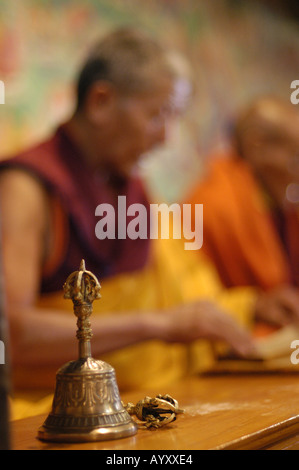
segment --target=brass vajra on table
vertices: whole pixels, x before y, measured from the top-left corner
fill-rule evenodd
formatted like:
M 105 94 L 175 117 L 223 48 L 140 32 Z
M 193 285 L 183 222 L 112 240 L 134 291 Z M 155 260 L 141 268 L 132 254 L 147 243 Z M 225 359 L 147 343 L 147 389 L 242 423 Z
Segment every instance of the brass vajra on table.
M 136 416 L 137 420 L 136 421 L 140 427 L 151 428 L 159 428 L 168 424 L 176 420 L 177 414 L 183 413 L 185 410 L 180 409 L 177 401 L 169 395 L 158 395 L 153 398 L 147 396 L 142 400 L 138 401 L 136 405 L 129 403 L 124 406 L 130 415 Z
M 51 411 L 44 423 L 38 430 L 38 438 L 45 441 L 68 442 L 83 442 L 122 438 L 136 434 L 138 427 L 131 415 L 135 415 L 147 427 L 160 427 L 175 420 L 177 414 L 181 412 L 176 401 L 168 395 L 159 395 L 153 399 L 148 397 L 134 405 L 129 404 L 125 407 L 121 401 L 113 367 L 105 362 L 93 359 L 91 355 L 91 343 L 92 332 L 89 318 L 93 311 L 92 302 L 100 298 L 100 283 L 94 274 L 86 270 L 84 260 L 82 260 L 79 270 L 72 273 L 67 279 L 64 285 L 64 298 L 72 300 L 74 313 L 77 318 L 77 333 L 79 358 L 66 364 L 59 369 L 56 375 L 56 386 Z

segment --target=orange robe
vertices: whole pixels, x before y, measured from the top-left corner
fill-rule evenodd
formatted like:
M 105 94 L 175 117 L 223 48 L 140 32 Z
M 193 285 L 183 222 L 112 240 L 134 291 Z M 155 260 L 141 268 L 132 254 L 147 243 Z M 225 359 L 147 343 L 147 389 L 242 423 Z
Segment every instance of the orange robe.
M 283 214 L 283 223 L 282 230 L 285 241 L 279 233 L 275 220 L 274 214 L 266 200 L 264 193 L 246 162 L 236 156 L 213 158 L 207 170 L 207 174 L 202 180 L 191 192 L 184 203 L 198 204 L 203 203 L 203 230 L 204 238 L 202 250 L 211 258 L 217 268 L 223 283 L 228 287 L 237 286 L 256 286 L 267 289 L 291 282 L 299 287 L 299 252 L 298 248 L 299 232 L 299 214 L 295 211 Z

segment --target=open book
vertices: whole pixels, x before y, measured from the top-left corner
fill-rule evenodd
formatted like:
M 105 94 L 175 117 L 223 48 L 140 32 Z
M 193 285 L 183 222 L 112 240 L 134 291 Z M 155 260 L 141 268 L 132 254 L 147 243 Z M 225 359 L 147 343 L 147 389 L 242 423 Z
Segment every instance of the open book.
M 278 372 L 282 371 L 293 372 L 299 372 L 299 326 L 290 325 L 276 330 L 272 330 L 264 328 L 257 328 L 254 334 L 256 348 L 256 352 L 250 357 L 246 358 L 239 358 L 227 355 L 221 356 L 213 368 L 213 372 L 231 373 L 236 372 Z

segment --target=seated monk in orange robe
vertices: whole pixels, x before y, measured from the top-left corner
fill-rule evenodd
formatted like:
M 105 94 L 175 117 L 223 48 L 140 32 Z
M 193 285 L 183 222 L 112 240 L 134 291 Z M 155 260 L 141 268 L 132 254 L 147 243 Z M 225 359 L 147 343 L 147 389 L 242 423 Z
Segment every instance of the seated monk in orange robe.
M 265 291 L 271 291 L 286 310 L 291 309 L 296 315 L 299 310 L 299 179 L 299 115 L 295 107 L 276 98 L 264 98 L 256 101 L 241 113 L 236 123 L 232 149 L 229 153 L 211 158 L 203 178 L 194 187 L 184 202 L 193 204 L 203 203 L 203 225 L 204 237 L 203 250 L 213 261 L 218 270 L 223 283 L 228 287 L 237 286 L 255 286 Z M 281 313 L 277 313 L 273 308 L 273 319 L 279 323 L 288 321 Z

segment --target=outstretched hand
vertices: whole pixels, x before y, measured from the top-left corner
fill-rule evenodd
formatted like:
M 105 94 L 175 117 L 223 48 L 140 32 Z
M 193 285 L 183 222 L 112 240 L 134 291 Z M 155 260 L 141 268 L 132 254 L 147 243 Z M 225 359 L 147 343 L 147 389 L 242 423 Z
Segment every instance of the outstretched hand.
M 261 294 L 257 301 L 255 314 L 257 320 L 258 320 L 281 327 L 293 323 L 299 324 L 299 290 L 290 286 L 284 286 Z
M 207 301 L 199 301 L 188 304 L 178 307 L 168 315 L 162 315 L 159 320 L 165 323 L 162 325 L 163 339 L 169 342 L 178 342 L 185 343 L 192 342 L 199 339 L 205 339 L 213 341 L 224 341 L 239 355 L 244 357 L 252 354 L 255 349 L 251 334 L 243 328 L 227 313 L 211 302 Z

